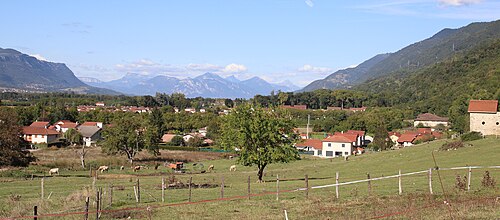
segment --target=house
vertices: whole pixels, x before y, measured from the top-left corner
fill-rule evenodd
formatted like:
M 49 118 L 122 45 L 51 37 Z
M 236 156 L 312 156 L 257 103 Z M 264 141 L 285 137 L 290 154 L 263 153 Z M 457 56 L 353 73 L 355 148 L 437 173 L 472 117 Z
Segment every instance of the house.
M 388 132 L 389 139 L 395 144 L 399 143 L 398 142 L 399 137 L 401 137 L 401 133 L 397 132 Z
M 353 143 L 356 142 L 357 136 L 353 135 L 334 135 L 322 140 L 322 152 L 321 157 L 326 157 L 328 158 L 344 156 L 344 157 L 352 155 L 352 152 L 356 149 L 353 147 Z
M 105 103 L 103 102 L 99 102 L 95 103 L 95 106 L 100 107 L 104 107 L 105 105 Z
M 72 128 L 72 129 L 76 129 L 78 125 L 78 123 L 72 122 L 68 120 L 63 120 L 56 122 L 54 125 L 56 131 L 64 133 L 68 130 Z
M 201 114 L 202 113 L 206 113 L 206 109 L 203 108 L 199 110 Z
M 322 146 L 322 141 L 317 139 L 306 139 L 301 142 L 295 144 L 295 146 L 297 150 L 306 151 L 312 151 L 316 152 L 317 150 L 321 150 Z M 316 156 L 316 153 L 315 154 Z
M 202 135 L 204 137 L 206 137 L 207 133 L 207 129 L 208 131 L 207 127 L 202 127 L 204 128 L 200 128 L 198 131 L 198 133 Z
M 281 108 L 288 109 L 304 110 L 308 109 L 307 108 L 307 105 L 282 105 Z
M 414 127 L 421 125 L 425 127 L 435 127 L 439 125 L 442 125 L 446 127 L 448 126 L 448 118 L 442 117 L 429 113 L 425 113 L 417 116 L 417 117 L 414 121 Z
M 48 129 L 44 127 L 28 126 L 24 126 L 22 130 L 23 130 L 23 139 L 33 144 L 45 143 L 49 143 L 55 140 L 59 137 L 60 133 L 54 130 Z
M 343 134 L 353 135 L 357 135 L 356 143 L 352 144 L 356 147 L 358 147 L 366 145 L 365 142 L 366 141 L 365 136 L 365 131 L 357 130 L 349 130 Z
M 484 135 L 500 135 L 500 112 L 498 112 L 498 100 L 470 100 L 469 104 L 468 111 L 470 115 L 470 131 L 480 132 Z
M 214 144 L 214 141 L 210 139 L 206 138 L 208 139 L 203 140 L 203 144 L 206 145 L 210 146 Z
M 186 134 L 188 135 L 184 135 L 183 138 L 184 142 L 188 142 L 191 138 L 194 138 L 194 136 L 190 134 Z
M 162 141 L 163 143 L 167 143 L 171 142 L 174 137 L 179 135 L 173 134 L 164 134 L 162 137 Z
M 103 127 L 103 123 L 101 122 L 86 122 L 81 125 L 82 126 L 92 126 L 97 127 L 102 129 Z
M 196 113 L 196 109 L 194 108 L 186 108 L 184 111 L 188 113 Z
M 31 127 L 35 127 L 48 128 L 50 126 L 50 122 L 42 121 L 37 121 L 33 122 L 30 126 Z
M 414 132 L 408 132 L 403 134 L 397 139 L 398 144 L 404 147 L 412 146 L 418 135 L 418 133 Z
M 77 128 L 77 131 L 82 135 L 83 139 L 83 144 L 86 146 L 90 146 L 97 143 L 97 141 L 101 140 L 101 127 L 95 126 L 86 126 L 82 125 Z

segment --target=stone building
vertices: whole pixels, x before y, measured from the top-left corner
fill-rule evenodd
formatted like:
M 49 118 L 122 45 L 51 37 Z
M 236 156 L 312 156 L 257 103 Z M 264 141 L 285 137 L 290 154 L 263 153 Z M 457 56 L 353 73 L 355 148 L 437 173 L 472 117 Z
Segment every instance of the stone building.
M 498 100 L 470 100 L 468 111 L 470 115 L 470 131 L 480 132 L 484 135 L 500 135 L 500 112 L 498 112 Z

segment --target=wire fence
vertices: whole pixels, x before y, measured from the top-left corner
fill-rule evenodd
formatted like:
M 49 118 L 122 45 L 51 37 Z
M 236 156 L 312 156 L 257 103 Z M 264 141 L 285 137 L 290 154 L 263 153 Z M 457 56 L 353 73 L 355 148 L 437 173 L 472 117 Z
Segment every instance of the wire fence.
M 389 179 L 397 178 L 399 181 L 398 187 L 400 196 L 402 192 L 402 186 L 401 181 L 402 177 L 412 176 L 429 177 L 428 181 L 430 194 L 438 194 L 432 191 L 432 171 L 469 170 L 467 191 L 470 189 L 471 170 L 478 169 L 499 169 L 500 166 L 467 166 L 465 167 L 439 168 L 431 168 L 426 170 L 404 173 L 399 172 L 398 174 L 372 178 L 368 175 L 367 179 L 361 179 L 344 182 L 339 182 L 338 172 L 335 177 L 319 178 L 323 180 L 335 179 L 336 182 L 332 184 L 316 185 L 310 184 L 310 180 L 306 174 L 304 178 L 294 178 L 282 179 L 276 178 L 276 190 L 259 193 L 250 193 L 250 178 L 248 178 L 248 193 L 245 195 L 237 195 L 224 197 L 224 183 L 222 183 L 220 197 L 212 199 L 201 199 L 197 201 L 191 201 L 191 181 L 189 189 L 189 201 L 179 202 L 164 203 L 163 192 L 162 193 L 161 200 L 152 190 L 157 190 L 159 184 L 145 184 L 141 185 L 141 192 L 150 198 L 150 203 L 161 203 L 159 204 L 152 204 L 140 207 L 141 206 L 116 209 L 108 209 L 112 206 L 110 205 L 101 210 L 90 211 L 87 204 L 87 211 L 76 211 L 78 208 L 51 213 L 8 217 L 9 218 L 0 218 L 0 220 L 33 218 L 73 216 L 88 216 L 90 214 L 98 215 L 106 213 L 113 213 L 127 211 L 144 211 L 150 214 L 153 209 L 157 209 L 165 207 L 172 207 L 210 203 L 233 200 L 247 199 L 272 195 L 276 195 L 276 199 L 279 199 L 279 195 L 285 193 L 295 193 L 305 191 L 306 199 L 309 195 L 309 191 L 335 187 L 337 199 L 339 196 L 339 186 L 354 185 L 364 183 L 368 183 L 368 192 L 372 190 L 372 182 Z M 415 207 L 391 213 L 384 213 L 379 215 L 375 215 L 372 219 L 377 219 L 390 217 L 400 215 L 404 215 L 424 209 L 433 208 L 447 208 L 452 201 L 445 201 L 444 203 L 434 203 L 420 207 Z M 292 181 L 305 181 L 305 187 L 301 187 L 289 189 L 280 189 L 279 185 L 281 180 L 281 182 Z M 499 202 L 500 197 L 496 196 L 494 197 L 470 199 L 465 201 L 453 201 L 454 204 L 464 203 L 471 201 L 484 201 L 491 202 L 495 205 Z M 126 184 L 120 187 L 137 190 L 135 196 L 137 200 L 139 188 L 139 181 L 135 184 Z M 55 194 L 63 194 L 72 191 L 70 190 L 56 192 Z M 9 189 L 14 188 L 24 188 L 32 186 L 20 186 L 16 187 L 8 187 Z M 166 186 L 163 182 L 160 186 L 161 190 L 165 190 Z M 114 202 L 126 202 L 131 200 L 122 200 L 118 199 Z M 112 194 L 113 191 L 107 191 Z M 42 189 L 43 187 L 43 179 L 42 181 Z

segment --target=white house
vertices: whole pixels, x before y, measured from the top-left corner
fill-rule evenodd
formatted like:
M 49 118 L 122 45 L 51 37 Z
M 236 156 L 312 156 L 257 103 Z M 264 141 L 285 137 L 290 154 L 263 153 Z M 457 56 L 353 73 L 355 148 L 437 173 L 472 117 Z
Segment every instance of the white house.
M 76 129 L 78 125 L 78 123 L 72 122 L 68 120 L 62 120 L 60 121 L 59 121 L 54 124 L 56 131 L 64 133 L 71 128 Z
M 470 100 L 468 111 L 470 115 L 470 131 L 480 132 L 484 135 L 500 135 L 500 112 L 497 112 L 498 108 L 498 100 Z
M 397 140 L 398 144 L 399 144 L 404 147 L 412 146 L 414 142 L 418 135 L 418 133 L 407 132 L 407 133 L 402 134 Z
M 352 152 L 356 150 L 353 146 L 353 143 L 355 143 L 357 138 L 353 135 L 346 136 L 344 135 L 334 135 L 322 140 L 322 146 L 321 157 L 325 157 L 328 158 L 344 156 L 344 157 L 352 155 Z
M 444 125 L 446 128 L 448 125 L 448 118 L 442 117 L 429 113 L 425 113 L 417 116 L 417 117 L 414 121 L 414 127 L 421 125 L 425 127 L 435 127 L 438 125 Z
M 45 143 L 49 143 L 55 140 L 59 137 L 60 133 L 54 130 L 48 129 L 44 127 L 42 127 L 24 126 L 26 127 L 23 127 L 23 139 L 33 144 Z
M 96 126 L 85 126 L 81 125 L 83 126 L 79 126 L 77 130 L 81 134 L 83 138 L 83 142 L 85 146 L 90 146 L 97 143 L 97 141 L 101 140 L 101 128 L 100 128 Z

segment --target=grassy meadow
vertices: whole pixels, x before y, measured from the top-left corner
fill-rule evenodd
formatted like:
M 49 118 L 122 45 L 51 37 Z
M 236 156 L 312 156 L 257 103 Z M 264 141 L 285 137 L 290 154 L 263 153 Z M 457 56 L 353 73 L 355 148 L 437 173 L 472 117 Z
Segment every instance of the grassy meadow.
M 279 188 L 284 191 L 305 187 L 304 176 L 308 175 L 310 187 L 335 183 L 335 173 L 340 172 L 340 182 L 367 179 L 367 172 L 373 178 L 397 174 L 399 169 L 404 173 L 426 170 L 435 166 L 432 156 L 434 152 L 438 167 L 481 166 L 500 166 L 500 141 L 493 137 L 470 142 L 470 146 L 449 151 L 438 151 L 439 147 L 448 140 L 441 140 L 392 151 L 372 152 L 350 158 L 346 161 L 340 158 L 326 159 L 304 156 L 300 160 L 285 164 L 272 164 L 265 169 L 265 183 L 256 183 L 256 168 L 237 165 L 237 172 L 230 172 L 229 167 L 236 163 L 235 159 L 228 159 L 228 154 L 199 152 L 163 151 L 158 159 L 142 154 L 136 164 L 147 165 L 149 169 L 132 172 L 124 157 L 102 155 L 98 149 L 92 149 L 87 155 L 87 163 L 112 166 L 110 171 L 98 175 L 95 186 L 103 189 L 103 210 L 130 209 L 102 214 L 102 219 L 117 219 L 130 217 L 137 219 L 284 219 L 284 209 L 290 219 L 363 219 L 381 216 L 408 219 L 449 219 L 451 214 L 455 219 L 476 218 L 491 219 L 500 218 L 500 203 L 489 198 L 499 197 L 500 169 L 488 169 L 497 182 L 494 189 L 481 187 L 481 180 L 486 169 L 473 169 L 470 192 L 459 191 L 455 186 L 457 175 L 465 176 L 468 170 L 443 170 L 439 171 L 450 206 L 443 205 L 444 198 L 437 171 L 433 170 L 432 178 L 434 195 L 429 194 L 428 177 L 426 173 L 402 177 L 403 195 L 398 196 L 398 178 L 371 181 L 372 192 L 368 195 L 368 184 L 364 182 L 340 187 L 340 199 L 335 199 L 335 187 L 309 190 L 308 199 L 303 191 L 282 192 L 276 201 L 276 175 L 280 177 Z M 83 211 L 85 197 L 90 196 L 90 210 L 95 211 L 94 178 L 89 177 L 89 170 L 81 170 L 77 149 L 46 149 L 35 152 L 39 160 L 36 165 L 21 169 L 3 170 L 0 174 L 0 218 L 31 215 L 34 204 L 38 206 L 38 214 L 79 212 Z M 264 195 L 239 199 L 182 205 L 173 204 L 188 202 L 189 190 L 185 188 L 165 190 L 165 202 L 161 202 L 161 177 L 165 178 L 168 183 L 188 183 L 190 177 L 195 185 L 205 184 L 208 188 L 192 188 L 192 202 L 216 199 L 220 197 L 221 182 L 224 178 L 224 198 L 247 196 L 247 178 L 251 176 L 251 193 Z M 165 161 L 185 161 L 186 174 L 176 174 L 161 165 L 156 171 L 153 164 Z M 41 199 L 41 176 L 46 175 L 50 167 L 60 167 L 60 175 L 44 178 L 44 200 Z M 133 187 L 138 178 L 140 180 L 141 202 L 136 204 Z M 83 219 L 82 214 L 42 218 L 43 219 Z M 199 163 L 203 164 L 205 169 L 214 164 L 214 172 L 200 173 Z M 109 187 L 113 186 L 113 201 L 111 205 Z M 147 206 L 153 207 L 150 212 L 144 211 Z M 122 165 L 127 165 L 125 170 L 118 169 Z M 90 214 L 91 218 L 95 218 L 95 214 Z

